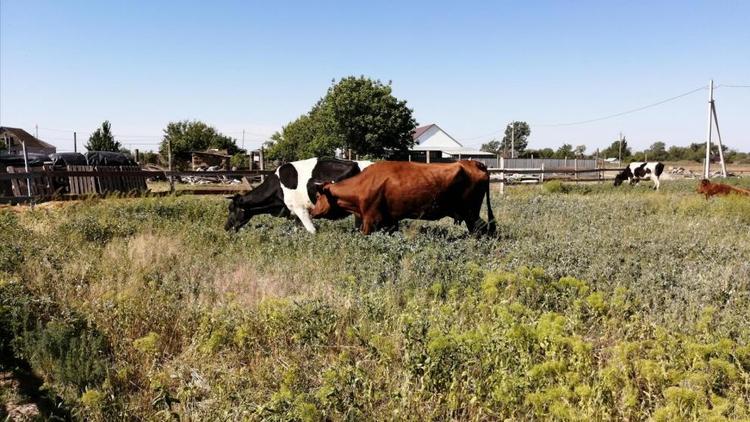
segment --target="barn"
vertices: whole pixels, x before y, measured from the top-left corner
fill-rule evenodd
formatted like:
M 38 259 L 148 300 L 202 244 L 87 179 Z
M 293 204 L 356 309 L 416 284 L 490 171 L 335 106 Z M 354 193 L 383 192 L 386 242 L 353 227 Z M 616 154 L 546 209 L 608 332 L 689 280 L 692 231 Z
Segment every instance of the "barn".
M 0 142 L 9 155 L 23 155 L 22 140 L 26 145 L 26 149 L 29 154 L 40 154 L 47 155 L 56 153 L 56 147 L 41 140 L 35 137 L 24 130 L 19 128 L 5 127 L 0 127 Z
M 409 159 L 413 161 L 426 162 L 434 162 L 453 161 L 461 159 L 485 159 L 495 157 L 495 154 L 464 146 L 436 124 L 431 124 L 418 127 L 413 134 L 415 145 L 409 152 Z

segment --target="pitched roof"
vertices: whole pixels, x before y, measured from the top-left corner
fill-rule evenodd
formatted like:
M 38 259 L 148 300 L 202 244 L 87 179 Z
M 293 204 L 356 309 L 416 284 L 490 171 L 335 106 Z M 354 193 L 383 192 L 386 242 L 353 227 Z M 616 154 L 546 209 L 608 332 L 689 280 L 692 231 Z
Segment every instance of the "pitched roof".
M 437 127 L 441 131 L 449 138 L 462 148 L 464 146 L 454 138 L 440 127 L 436 124 L 430 124 L 424 126 L 418 127 L 415 131 L 413 135 L 413 141 L 417 141 L 420 136 L 433 127 Z
M 55 146 L 36 138 L 24 130 L 19 128 L 4 127 L 0 127 L 0 133 L 7 132 L 12 135 L 12 137 L 19 141 L 23 141 L 27 144 L 25 145 L 39 148 L 43 148 L 56 149 Z
M 416 128 L 412 136 L 415 141 L 423 134 L 428 130 L 434 126 L 437 126 L 434 124 L 430 124 L 428 125 L 421 126 L 417 128 Z

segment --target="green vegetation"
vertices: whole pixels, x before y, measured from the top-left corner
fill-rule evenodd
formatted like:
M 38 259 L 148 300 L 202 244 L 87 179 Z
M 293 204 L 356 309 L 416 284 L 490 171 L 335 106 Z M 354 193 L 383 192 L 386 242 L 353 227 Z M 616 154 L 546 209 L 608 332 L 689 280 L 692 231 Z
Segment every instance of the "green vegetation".
M 120 151 L 121 146 L 120 142 L 116 141 L 111 131 L 111 125 L 109 121 L 104 121 L 101 127 L 96 129 L 97 130 L 90 135 L 88 142 L 85 147 L 89 151 Z
M 369 78 L 349 76 L 332 85 L 324 97 L 315 104 L 310 111 L 284 127 L 281 132 L 274 133 L 268 146 L 267 156 L 272 160 L 291 161 L 318 156 L 333 156 L 336 149 L 346 150 L 351 149 L 354 154 L 376 158 L 403 154 L 413 145 L 412 132 L 417 124 L 412 115 L 412 110 L 407 107 L 406 102 L 393 96 L 391 86 Z
M 222 231 L 227 205 L 221 198 L 189 197 L 94 200 L 62 207 L 0 214 L 0 353 L 25 360 L 77 418 L 95 420 L 130 418 L 158 419 L 343 420 L 393 419 L 726 420 L 750 418 L 750 201 L 740 196 L 707 200 L 694 193 L 694 182 L 665 182 L 657 194 L 644 186 L 576 185 L 522 186 L 492 199 L 500 234 L 496 239 L 475 238 L 448 222 L 409 222 L 397 234 L 355 234 L 352 221 L 321 222 L 318 235 L 307 234 L 296 221 L 259 217 L 234 236 Z
M 227 150 L 228 154 L 232 155 L 239 151 L 236 144 L 236 140 L 221 133 L 213 127 L 201 121 L 193 120 L 183 120 L 185 121 L 170 122 L 164 130 L 164 135 L 159 148 L 159 153 L 164 163 L 168 162 L 168 152 L 170 143 L 173 156 L 181 155 L 194 151 L 203 151 L 210 148 L 221 150 Z
M 506 126 L 503 138 L 500 140 L 492 140 L 487 143 L 482 145 L 480 149 L 483 151 L 510 156 L 510 150 L 516 150 L 515 156 L 519 156 L 523 155 L 528 144 L 528 138 L 531 133 L 530 128 L 527 122 L 519 121 L 514 121 Z

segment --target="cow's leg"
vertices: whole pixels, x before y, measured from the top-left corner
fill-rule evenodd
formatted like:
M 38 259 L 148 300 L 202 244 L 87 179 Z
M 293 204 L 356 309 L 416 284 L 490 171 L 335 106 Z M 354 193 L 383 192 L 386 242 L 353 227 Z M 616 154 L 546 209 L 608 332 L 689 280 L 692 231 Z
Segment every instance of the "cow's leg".
M 314 235 L 316 233 L 316 229 L 312 221 L 311 217 L 307 208 L 303 207 L 296 207 L 292 209 L 302 223 L 306 230 Z
M 652 179 L 654 183 L 655 187 L 655 190 L 658 191 L 660 186 L 660 182 L 658 177 L 653 177 Z
M 374 222 L 371 218 L 365 217 L 362 220 L 361 231 L 364 235 L 368 235 L 372 233 L 374 229 Z

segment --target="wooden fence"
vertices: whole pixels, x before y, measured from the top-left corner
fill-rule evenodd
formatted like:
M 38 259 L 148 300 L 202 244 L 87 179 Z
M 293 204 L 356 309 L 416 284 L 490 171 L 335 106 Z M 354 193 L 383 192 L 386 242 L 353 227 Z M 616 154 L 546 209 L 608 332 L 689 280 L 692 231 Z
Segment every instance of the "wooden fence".
M 88 166 L 68 166 L 64 169 L 54 169 L 48 166 L 31 168 L 27 173 L 24 168 L 6 167 L 7 173 L 0 173 L 0 183 L 10 183 L 12 196 L 7 196 L 0 190 L 0 203 L 38 202 L 56 198 L 74 198 L 90 195 L 104 195 L 115 192 L 130 193 L 147 193 L 146 180 L 151 179 L 166 179 L 170 185 L 170 191 L 174 191 L 174 178 L 191 176 L 212 177 L 263 177 L 273 172 L 262 170 L 223 171 L 145 171 L 136 166 L 108 166 L 104 167 Z

